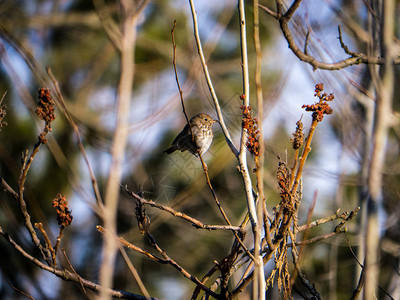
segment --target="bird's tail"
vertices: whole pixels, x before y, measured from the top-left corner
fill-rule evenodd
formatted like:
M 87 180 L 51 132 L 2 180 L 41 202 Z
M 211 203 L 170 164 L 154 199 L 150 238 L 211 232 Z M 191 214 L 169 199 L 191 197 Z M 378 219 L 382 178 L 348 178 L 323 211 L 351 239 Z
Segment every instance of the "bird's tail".
M 177 150 L 175 146 L 173 146 L 163 151 L 163 153 L 164 153 L 170 154 Z

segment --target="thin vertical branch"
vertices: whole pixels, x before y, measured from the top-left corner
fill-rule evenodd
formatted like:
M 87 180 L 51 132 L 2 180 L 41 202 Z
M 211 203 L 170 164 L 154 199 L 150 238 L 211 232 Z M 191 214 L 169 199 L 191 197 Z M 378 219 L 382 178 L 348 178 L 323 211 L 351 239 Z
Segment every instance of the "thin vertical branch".
M 186 112 L 181 88 L 176 65 L 176 46 L 175 41 L 174 32 L 176 25 L 176 20 L 174 20 L 174 24 L 171 32 L 173 47 L 173 63 L 176 81 L 180 96 L 182 108 L 186 119 L 190 129 L 193 140 L 195 135 L 193 135 L 192 128 L 187 115 Z M 219 201 L 216 193 L 212 186 L 208 173 L 208 168 L 203 159 L 200 151 L 197 152 L 199 158 L 203 168 L 207 184 L 219 209 L 226 223 L 230 226 L 232 226 L 228 218 Z M 234 229 L 232 231 L 238 241 L 249 256 L 251 258 L 254 260 L 254 256 L 251 254 L 238 235 Z
M 205 59 L 199 35 L 198 27 L 197 14 L 195 9 L 193 0 L 189 0 L 193 20 L 194 34 L 199 55 L 208 86 L 216 108 L 220 124 L 226 139 L 231 150 L 238 159 L 239 160 L 240 168 L 245 185 L 246 194 L 248 199 L 248 204 L 251 210 L 250 215 L 254 231 L 254 224 L 256 224 L 256 212 L 251 181 L 247 167 L 246 156 L 246 151 L 244 150 L 241 157 L 239 152 L 233 144 L 228 131 L 225 125 L 218 99 L 214 89 Z M 249 99 L 249 78 L 248 74 L 247 51 L 245 28 L 244 2 L 240 0 L 241 5 L 241 9 L 239 4 L 240 19 L 241 27 L 242 51 L 244 47 L 244 56 L 245 66 L 243 69 L 246 74 L 244 76 L 245 94 L 247 93 Z M 242 132 L 242 143 L 244 147 L 246 142 L 244 129 Z M 246 100 L 248 104 L 248 99 Z
M 103 201 L 100 192 L 98 184 L 85 149 L 83 145 L 82 139 L 80 135 L 79 129 L 75 122 L 68 111 L 66 107 L 65 102 L 60 89 L 58 82 L 55 77 L 50 67 L 47 67 L 46 70 L 53 84 L 58 102 L 61 105 L 63 114 L 71 126 L 75 134 L 77 140 L 78 146 L 83 158 L 88 170 L 91 182 L 97 205 L 101 208 L 103 205 Z
M 306 139 L 302 154 L 300 158 L 298 168 L 293 182 L 290 182 L 291 193 L 294 194 L 296 191 L 300 181 L 305 163 L 309 154 L 311 150 L 311 143 L 317 124 L 318 126 L 318 122 L 319 121 L 313 120 L 311 125 L 309 131 L 308 135 Z
M 247 152 L 246 147 L 247 135 L 244 127 L 242 126 L 240 150 L 238 158 L 239 160 L 240 170 L 243 179 L 247 202 L 248 210 L 254 236 L 254 248 L 259 249 L 261 245 L 259 240 L 257 239 L 257 235 L 261 235 L 260 231 L 261 231 L 258 221 L 257 213 L 254 199 L 252 185 L 248 169 L 246 156 Z M 239 0 L 238 4 L 240 28 L 240 36 L 241 56 L 243 83 L 243 93 L 242 97 L 244 106 L 250 106 L 250 95 L 249 72 L 247 49 L 246 25 L 245 14 L 244 0 Z M 256 279 L 254 282 L 253 295 L 254 299 L 265 299 L 265 284 L 263 268 L 263 260 L 261 255 L 257 255 L 255 262 Z
M 364 299 L 370 299 L 376 296 L 376 286 L 379 276 L 378 266 L 379 248 L 379 230 L 378 211 L 381 204 L 382 196 L 382 187 L 383 169 L 385 161 L 385 153 L 391 119 L 390 120 L 394 86 L 394 70 L 393 66 L 395 55 L 393 40 L 395 24 L 395 0 L 382 1 L 382 51 L 382 56 L 385 60 L 382 72 L 382 79 L 377 81 L 377 100 L 375 110 L 375 119 L 373 131 L 373 141 L 368 181 L 369 193 L 367 208 L 367 216 L 368 220 L 367 224 L 366 237 L 365 264 L 365 286 Z
M 190 131 L 192 138 L 193 142 L 194 140 L 194 136 L 191 125 L 188 118 L 185 107 L 183 98 L 183 94 L 181 88 L 177 71 L 176 58 L 176 48 L 175 37 L 174 33 L 176 25 L 176 20 L 174 20 L 173 29 L 172 27 L 171 33 L 173 49 L 173 64 L 175 76 L 176 81 L 180 97 L 183 113 L 186 119 L 186 121 L 189 126 Z
M 87 295 L 86 290 L 82 282 L 82 280 L 80 276 L 78 275 L 76 271 L 73 267 L 69 260 L 65 250 L 62 247 L 61 250 L 69 266 L 78 279 L 79 281 L 79 283 L 84 294 Z
M 363 128 L 361 129 L 364 131 L 362 144 L 364 145 L 361 152 L 361 186 L 359 189 L 359 204 L 361 208 L 360 227 L 360 233 L 358 237 L 360 245 L 357 250 L 357 253 L 359 260 L 365 263 L 366 237 L 368 218 L 367 213 L 368 213 L 367 204 L 368 206 L 369 188 L 368 183 L 370 162 L 372 147 L 374 116 L 376 97 L 376 84 L 378 75 L 377 71 L 379 67 L 375 65 L 369 65 L 368 68 L 369 74 L 366 75 L 371 77 L 371 82 L 363 88 L 369 90 L 369 95 L 365 93 L 369 99 L 363 100 L 363 95 L 358 97 L 358 101 L 362 106 L 365 111 L 364 116 Z M 371 0 L 366 6 L 370 13 L 367 15 L 367 20 L 368 38 L 366 39 L 367 43 L 367 52 L 368 56 L 375 56 L 379 55 L 378 25 L 374 17 L 375 13 L 371 13 L 373 11 L 369 5 L 373 3 Z M 364 268 L 360 265 L 356 270 L 357 278 L 359 278 L 355 291 L 353 295 L 355 300 L 360 293 L 362 295 L 365 277 Z M 370 99 L 374 99 L 374 101 L 370 101 Z
M 119 245 L 119 249 L 122 256 L 125 262 L 134 278 L 138 285 L 140 290 L 144 296 L 148 299 L 151 299 L 150 295 L 147 290 L 136 269 L 133 265 L 128 256 L 125 250 L 122 246 L 123 245 Z
M 27 174 L 34 159 L 40 148 L 41 142 L 40 139 L 35 145 L 29 158 L 27 156 L 28 151 L 26 151 L 24 158 L 23 165 L 20 176 L 18 184 L 18 194 L 17 199 L 19 203 L 19 208 L 24 218 L 25 227 L 28 229 L 32 241 L 35 245 L 40 251 L 44 259 L 51 265 L 52 263 L 51 255 L 49 250 L 43 247 L 36 233 L 32 223 L 30 214 L 28 212 L 26 203 L 24 197 L 24 192 L 25 186 L 24 186 Z
M 111 164 L 106 187 L 104 209 L 102 214 L 107 232 L 104 237 L 104 244 L 103 261 L 100 271 L 100 282 L 102 287 L 100 295 L 100 299 L 104 300 L 109 299 L 109 294 L 108 289 L 111 288 L 114 270 L 114 264 L 118 247 L 115 241 L 116 235 L 116 221 L 119 193 L 119 187 L 122 176 L 122 169 L 129 130 L 129 121 L 130 107 L 134 77 L 134 59 L 137 25 L 136 4 L 133 2 L 121 1 L 121 6 L 123 18 L 123 22 L 121 28 L 121 37 L 119 42 L 120 60 L 120 75 L 117 93 L 117 103 L 116 124 L 111 152 Z
M 242 128 L 240 150 L 238 157 L 240 170 L 244 183 L 248 206 L 250 219 L 254 232 L 256 231 L 257 223 L 257 217 L 251 181 L 247 165 L 246 148 L 246 143 L 247 137 L 246 132 L 244 128 Z M 247 50 L 246 27 L 244 5 L 244 0 L 239 0 L 239 6 L 238 4 L 240 23 L 240 34 L 242 62 L 243 88 L 243 101 L 245 106 L 249 106 L 250 101 L 249 78 L 248 65 Z
M 194 135 L 193 133 L 191 124 L 187 115 L 184 102 L 183 95 L 180 84 L 179 77 L 177 72 L 176 59 L 176 46 L 174 33 L 176 25 L 176 20 L 174 20 L 173 29 L 172 27 L 171 33 L 173 49 L 173 64 L 175 75 L 175 77 L 180 97 L 182 108 L 184 114 L 191 133 L 192 139 L 194 142 Z M 201 163 L 205 174 L 206 180 L 206 182 L 212 193 L 214 199 L 226 223 L 230 226 L 231 226 L 231 224 L 228 218 L 218 200 L 216 193 L 213 188 L 210 181 L 208 173 L 206 164 L 204 162 L 201 154 L 199 150 L 197 154 L 200 161 Z
M 203 69 L 205 76 L 206 81 L 210 91 L 218 117 L 220 125 L 225 136 L 227 142 L 233 154 L 237 157 L 239 152 L 234 145 L 231 138 L 228 130 L 225 124 L 220 105 L 214 88 L 211 79 L 203 51 L 198 29 L 197 12 L 196 12 L 193 0 L 189 0 L 192 15 L 195 39 L 200 59 Z
M 261 225 L 263 222 L 263 216 L 267 214 L 265 205 L 264 186 L 263 182 L 264 180 L 264 150 L 263 125 L 263 98 L 261 78 L 261 63 L 262 59 L 259 29 L 259 15 L 258 0 L 253 0 L 253 36 L 256 56 L 254 81 L 255 81 L 256 94 L 258 117 L 259 124 L 258 128 L 259 132 L 259 139 L 258 141 L 260 146 L 259 155 L 255 157 L 256 167 L 257 189 L 258 193 L 257 212 L 259 228 L 256 233 L 255 238 L 255 245 L 260 245 L 254 248 L 255 252 L 255 257 L 258 258 L 260 263 L 255 265 L 258 270 L 258 288 L 260 292 L 261 299 L 265 298 L 266 283 L 265 280 L 264 267 L 262 263 L 262 257 L 260 254 L 260 250 L 262 238 L 261 231 Z M 254 286 L 253 294 L 257 294 L 257 283 Z M 265 228 L 269 226 L 266 221 L 264 224 Z

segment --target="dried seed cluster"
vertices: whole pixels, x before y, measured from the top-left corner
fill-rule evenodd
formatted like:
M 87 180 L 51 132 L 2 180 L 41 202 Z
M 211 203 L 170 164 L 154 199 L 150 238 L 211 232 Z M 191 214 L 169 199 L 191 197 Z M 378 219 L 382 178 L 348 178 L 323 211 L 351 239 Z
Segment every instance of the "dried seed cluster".
M 55 104 L 51 96 L 50 90 L 45 88 L 40 88 L 38 91 L 38 97 L 39 99 L 38 106 L 35 112 L 40 119 L 45 121 L 45 127 L 43 131 L 39 136 L 39 140 L 43 143 L 47 143 L 47 139 L 45 137 L 47 133 L 52 131 L 51 124 L 55 119 L 55 112 L 54 114 L 55 109 L 54 106 Z
M 302 122 L 301 119 L 296 123 L 296 130 L 293 134 L 292 133 L 293 137 L 291 140 L 292 145 L 294 150 L 298 149 L 303 146 L 304 140 L 304 135 L 303 131 L 304 127 Z
M 259 156 L 260 152 L 259 136 L 258 123 L 257 119 L 252 116 L 251 111 L 252 110 L 251 106 L 247 106 L 243 105 L 240 107 L 243 112 L 243 116 L 242 125 L 244 129 L 245 129 L 248 136 L 246 144 L 246 146 L 249 152 L 255 156 Z
M 68 208 L 68 203 L 65 197 L 60 194 L 57 194 L 57 195 L 52 202 L 54 208 L 55 206 L 57 213 L 57 220 L 59 225 L 63 228 L 69 226 L 72 222 L 73 217 L 70 210 Z
M 313 121 L 320 122 L 322 121 L 323 117 L 324 114 L 329 115 L 333 113 L 333 109 L 329 106 L 328 102 L 333 100 L 334 99 L 334 95 L 332 93 L 328 95 L 327 93 L 322 93 L 323 91 L 323 85 L 324 84 L 320 83 L 315 86 L 315 94 L 314 96 L 319 98 L 319 102 L 316 103 L 312 105 L 303 105 L 302 108 L 305 108 L 306 111 L 313 111 L 312 118 L 313 116 Z
M 279 161 L 278 166 L 277 176 L 279 188 L 280 190 L 281 203 L 285 204 L 289 204 L 291 203 L 290 188 L 290 171 L 285 162 L 281 161 L 279 155 L 278 157 Z

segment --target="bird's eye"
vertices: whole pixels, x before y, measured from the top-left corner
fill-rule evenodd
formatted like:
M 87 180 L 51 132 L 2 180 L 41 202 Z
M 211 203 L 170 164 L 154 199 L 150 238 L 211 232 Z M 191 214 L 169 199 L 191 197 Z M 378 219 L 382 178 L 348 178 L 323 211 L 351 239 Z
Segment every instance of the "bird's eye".
M 207 117 L 206 119 L 205 117 L 205 121 L 208 121 Z

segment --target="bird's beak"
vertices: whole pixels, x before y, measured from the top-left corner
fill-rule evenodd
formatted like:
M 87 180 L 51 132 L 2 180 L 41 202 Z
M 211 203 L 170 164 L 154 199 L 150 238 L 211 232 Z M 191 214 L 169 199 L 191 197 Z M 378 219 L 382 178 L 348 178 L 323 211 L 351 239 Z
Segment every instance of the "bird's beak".
M 213 120 L 213 123 L 220 123 L 220 121 L 218 120 Z

